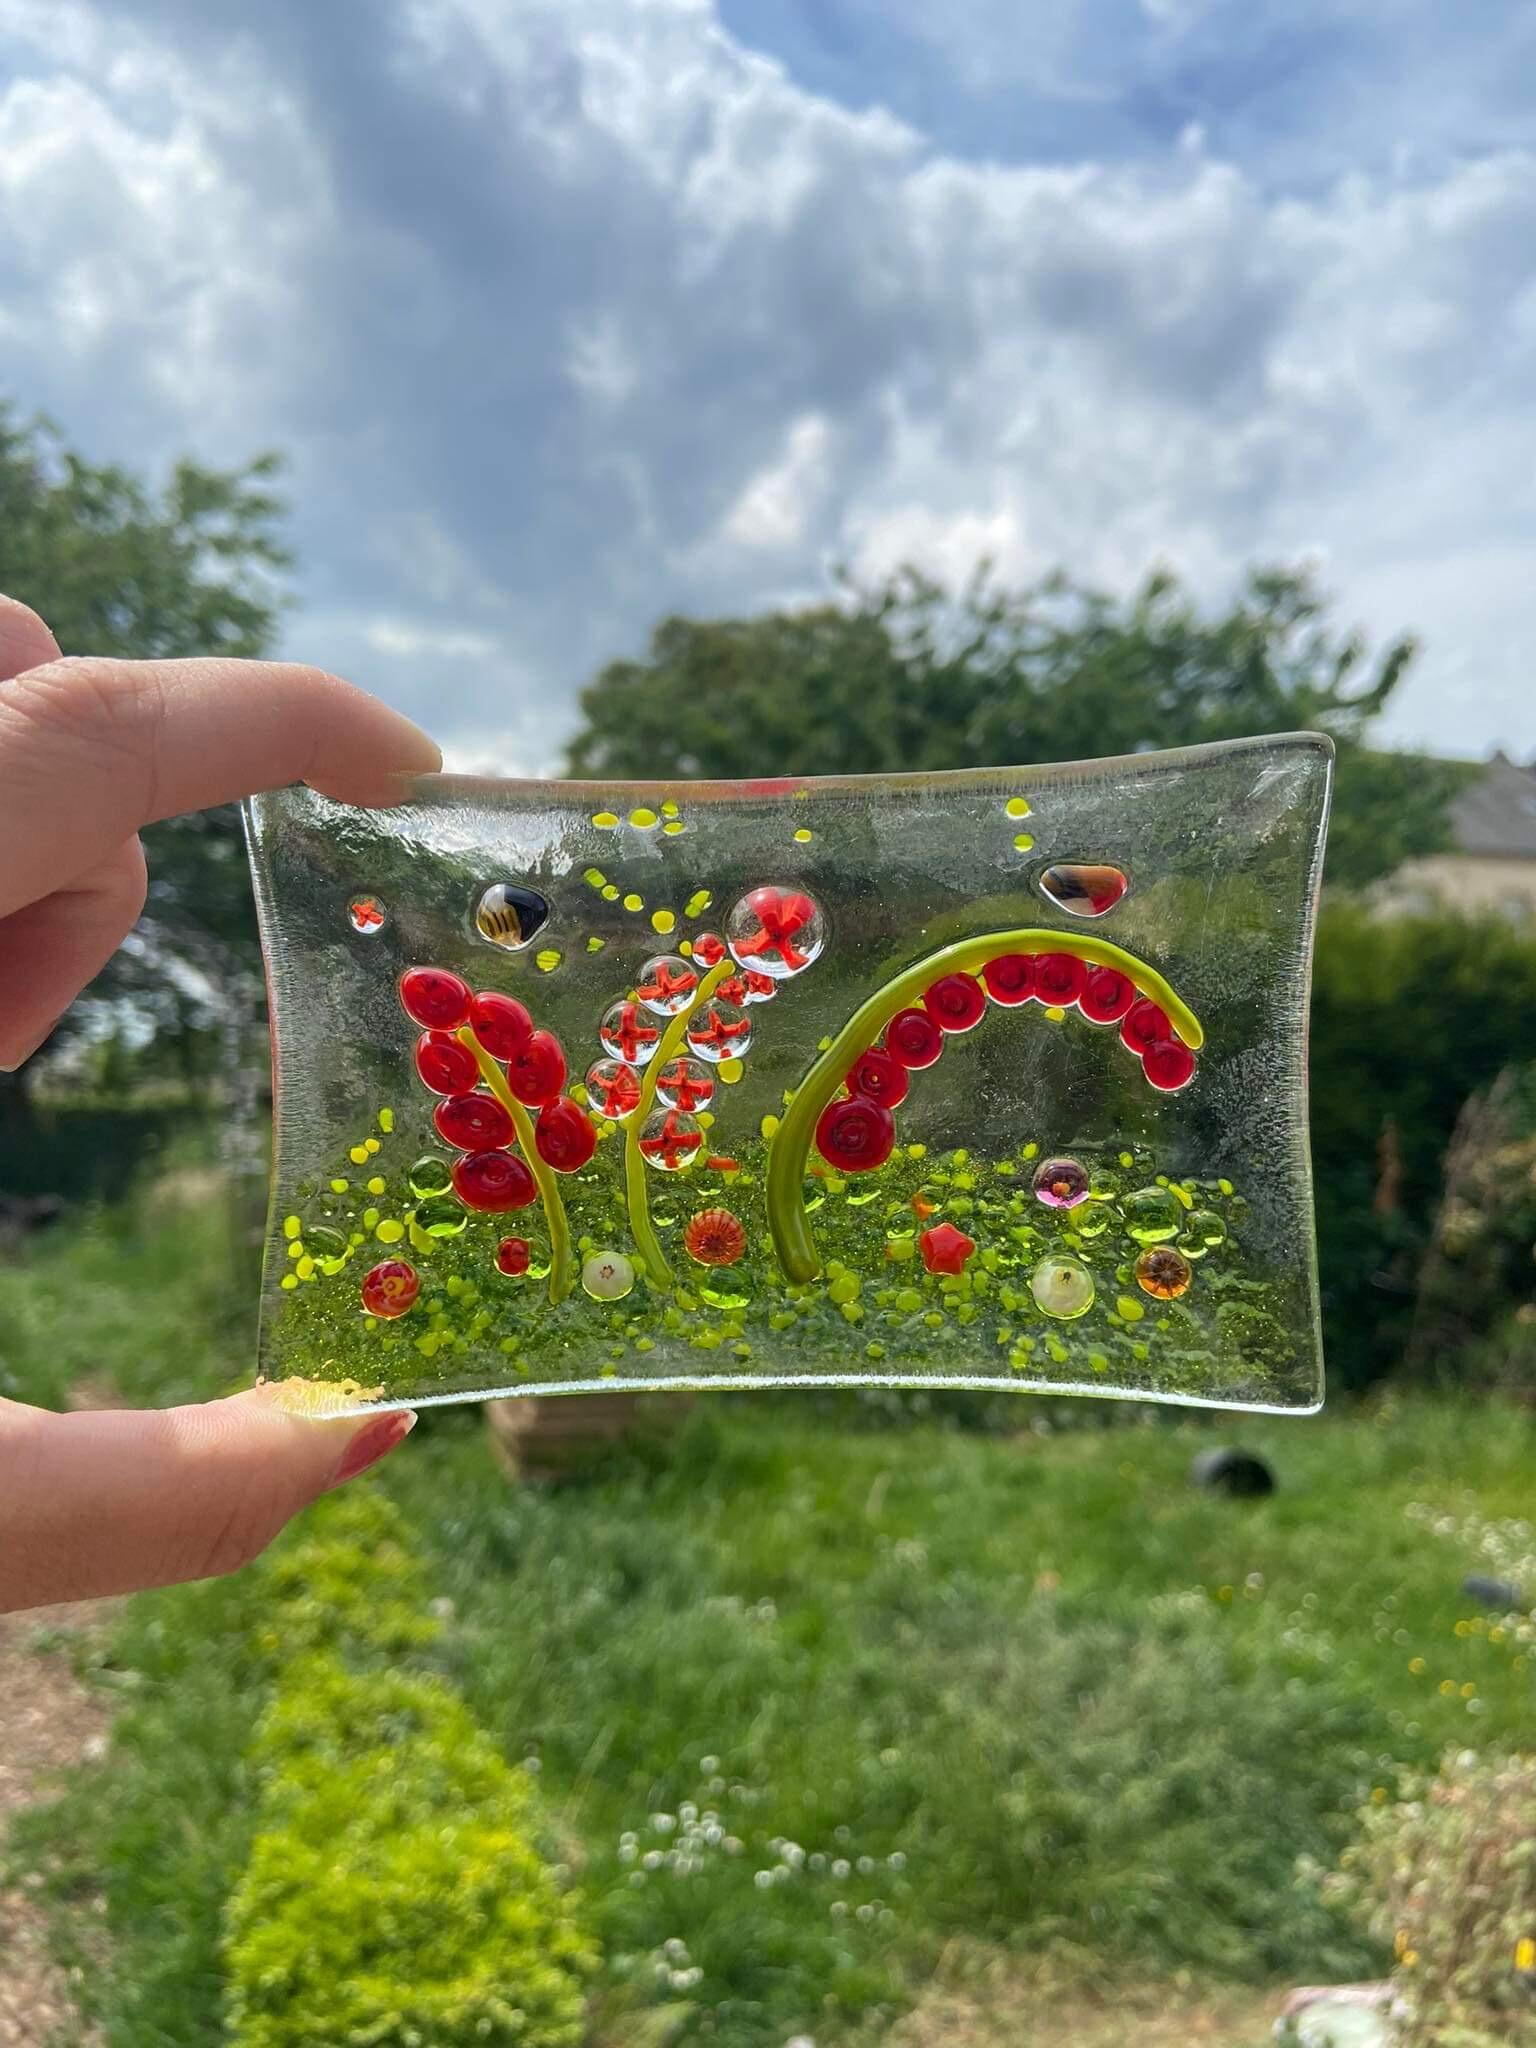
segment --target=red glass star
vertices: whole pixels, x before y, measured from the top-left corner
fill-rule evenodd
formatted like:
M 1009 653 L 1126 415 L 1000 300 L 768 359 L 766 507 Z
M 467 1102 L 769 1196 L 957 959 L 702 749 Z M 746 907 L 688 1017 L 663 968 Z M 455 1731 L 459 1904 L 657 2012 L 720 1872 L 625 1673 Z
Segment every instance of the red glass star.
M 959 1275 L 976 1249 L 975 1241 L 948 1221 L 923 1232 L 919 1238 L 919 1245 L 926 1268 L 930 1273 Z
M 644 1002 L 665 1005 L 673 1005 L 674 999 L 690 995 L 697 986 L 698 977 L 690 967 L 674 974 L 666 959 L 656 961 L 652 980 L 638 988 L 637 993 Z
M 743 1017 L 731 1021 L 714 1004 L 710 1004 L 702 1017 L 695 1018 L 688 1028 L 688 1038 L 693 1045 L 718 1048 L 720 1057 L 728 1056 L 731 1048 L 736 1041 L 750 1034 L 750 1021 Z
M 814 901 L 800 892 L 766 887 L 751 892 L 747 900 L 760 925 L 760 930 L 747 939 L 736 942 L 733 949 L 738 958 L 754 958 L 776 952 L 789 970 L 796 971 L 807 965 L 810 957 L 794 944 L 795 937 L 817 916 Z
M 618 1019 L 607 1027 L 607 1035 L 624 1061 L 632 1065 L 639 1064 L 638 1057 L 644 1047 L 657 1043 L 660 1036 L 659 1031 L 643 1019 L 637 1003 L 627 1002 L 620 1005 Z
M 665 1115 L 661 1131 L 652 1136 L 640 1138 L 640 1149 L 647 1157 L 660 1159 L 669 1170 L 676 1170 L 696 1154 L 702 1142 L 702 1132 L 695 1128 L 688 1128 L 678 1112 L 669 1110 Z
M 631 1113 L 639 1104 L 641 1089 L 640 1076 L 635 1070 L 621 1063 L 615 1063 L 610 1071 L 589 1073 L 586 1086 L 600 1097 L 598 1105 L 601 1114 L 610 1119 L 621 1119 Z

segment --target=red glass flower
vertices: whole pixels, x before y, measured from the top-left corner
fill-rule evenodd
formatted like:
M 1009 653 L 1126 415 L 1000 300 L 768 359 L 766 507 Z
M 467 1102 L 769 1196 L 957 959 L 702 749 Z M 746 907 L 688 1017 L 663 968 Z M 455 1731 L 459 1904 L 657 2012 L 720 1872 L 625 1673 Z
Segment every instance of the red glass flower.
M 713 1208 L 694 1215 L 684 1227 L 683 1240 L 685 1250 L 696 1263 L 707 1266 L 728 1266 L 738 1261 L 746 1247 L 746 1231 L 737 1217 L 726 1208 Z
M 1025 954 L 1005 954 L 987 962 L 982 971 L 988 994 L 1000 1006 L 1016 1006 L 1029 1002 L 1036 994 L 1036 956 Z
M 855 1172 L 877 1169 L 889 1158 L 895 1143 L 895 1124 L 889 1109 L 864 1097 L 842 1097 L 826 1105 L 816 1127 L 816 1146 L 827 1162 L 840 1171 Z
M 1101 965 L 1090 969 L 1079 1000 L 1081 1014 L 1097 1025 L 1119 1022 L 1128 1012 L 1136 998 L 1136 990 L 1129 978 L 1113 968 Z
M 850 1095 L 863 1097 L 888 1109 L 895 1109 L 906 1097 L 911 1086 L 907 1069 L 889 1050 L 871 1046 L 855 1063 L 844 1079 Z
M 1189 1084 L 1195 1075 L 1197 1063 L 1194 1053 L 1177 1039 L 1168 1039 L 1154 1044 L 1144 1055 L 1144 1072 L 1149 1083 L 1161 1092 L 1176 1092 Z
M 1170 1020 L 1162 1008 L 1147 998 L 1141 998 L 1130 1008 L 1121 1026 L 1120 1036 L 1123 1044 L 1138 1057 L 1144 1058 L 1152 1047 L 1174 1037 Z
M 472 1153 L 454 1160 L 451 1171 L 455 1190 L 465 1207 L 484 1212 L 495 1213 L 521 1208 L 536 1200 L 537 1185 L 527 1164 L 518 1155 L 503 1150 Z
M 600 1025 L 599 1036 L 605 1050 L 633 1067 L 643 1064 L 650 1058 L 660 1040 L 661 1032 L 635 1001 L 622 1001 L 612 1006 Z
M 923 1231 L 919 1238 L 919 1246 L 926 1268 L 930 1273 L 959 1275 L 976 1249 L 975 1241 L 948 1221 Z
M 537 1106 L 554 1099 L 564 1087 L 567 1076 L 566 1060 L 558 1040 L 550 1031 L 536 1029 L 523 1049 L 507 1063 L 508 1083 L 513 1095 L 526 1106 Z
M 655 1130 L 647 1126 L 647 1133 L 639 1139 L 639 1148 L 645 1156 L 667 1170 L 676 1171 L 690 1163 L 703 1144 L 703 1131 L 690 1119 L 675 1110 L 667 1110 Z
M 462 1151 L 486 1151 L 504 1148 L 512 1143 L 515 1134 L 511 1116 L 499 1101 L 483 1090 L 450 1096 L 439 1102 L 434 1113 L 434 1125 L 446 1143 Z
M 477 1040 L 493 1058 L 504 1061 L 513 1059 L 525 1048 L 533 1034 L 533 1020 L 527 1008 L 516 999 L 495 990 L 475 994 L 470 1007 L 470 1022 Z
M 459 977 L 445 970 L 431 967 L 414 967 L 403 972 L 399 985 L 400 1001 L 407 1014 L 414 1022 L 428 1029 L 452 1030 L 464 1023 L 469 1014 L 471 994 L 467 984 Z
M 727 948 L 717 933 L 705 931 L 699 934 L 693 941 L 693 956 L 708 968 L 719 964 L 726 956 Z
M 732 910 L 730 948 L 738 962 L 761 961 L 769 973 L 795 974 L 813 962 L 821 946 L 819 909 L 814 899 L 802 891 L 766 885 L 752 891 Z
M 1047 1007 L 1071 1008 L 1078 1003 L 1086 982 L 1087 970 L 1085 962 L 1075 955 L 1064 953 L 1050 953 L 1038 956 L 1036 964 L 1036 993 L 1040 1002 Z
M 479 1068 L 472 1050 L 451 1032 L 429 1030 L 417 1041 L 415 1063 L 419 1077 L 430 1091 L 439 1095 L 454 1095 L 473 1089 L 479 1080 Z
M 986 999 L 976 978 L 968 973 L 955 973 L 940 977 L 925 990 L 923 1000 L 925 1008 L 941 1030 L 953 1034 L 969 1031 L 981 1020 L 986 1008 Z
M 413 1306 L 419 1295 L 420 1281 L 415 1269 L 405 1260 L 391 1259 L 376 1264 L 361 1280 L 360 1293 L 364 1309 L 371 1315 L 384 1319 L 390 1319 L 404 1315 Z
M 597 1145 L 596 1131 L 590 1118 L 569 1096 L 561 1095 L 541 1109 L 535 1129 L 535 1145 L 541 1158 L 555 1170 L 562 1173 L 576 1173 L 591 1160 Z
M 664 1105 L 691 1114 L 708 1105 L 714 1096 L 716 1086 L 713 1076 L 699 1063 L 681 1057 L 667 1063 L 658 1074 L 657 1095 Z
M 641 1076 L 635 1068 L 616 1060 L 600 1060 L 591 1067 L 586 1076 L 585 1085 L 600 1114 L 614 1120 L 622 1120 L 638 1109 L 641 1093 Z
M 887 1026 L 884 1035 L 885 1049 L 907 1069 L 923 1069 L 936 1064 L 943 1050 L 943 1034 L 926 1010 L 913 1007 L 898 1012 Z

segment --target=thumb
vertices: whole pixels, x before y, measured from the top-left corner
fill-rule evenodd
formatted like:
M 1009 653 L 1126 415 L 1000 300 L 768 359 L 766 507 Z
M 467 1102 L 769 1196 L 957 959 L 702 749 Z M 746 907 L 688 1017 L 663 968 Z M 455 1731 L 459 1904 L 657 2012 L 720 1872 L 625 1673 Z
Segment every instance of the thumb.
M 150 1412 L 94 1411 L 59 1414 L 0 1401 L 0 1611 L 213 1577 L 253 1560 L 294 1514 L 325 1490 L 355 1476 L 396 1447 L 416 1422 L 410 1411 L 326 1420 L 289 1412 L 266 1386 L 211 1403 Z

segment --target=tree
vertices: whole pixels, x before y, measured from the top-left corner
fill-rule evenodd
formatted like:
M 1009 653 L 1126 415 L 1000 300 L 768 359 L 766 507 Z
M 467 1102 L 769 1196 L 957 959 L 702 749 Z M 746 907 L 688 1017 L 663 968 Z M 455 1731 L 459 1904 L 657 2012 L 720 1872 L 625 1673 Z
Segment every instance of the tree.
M 1367 749 L 1364 737 L 1396 689 L 1416 650 L 1404 636 L 1369 663 L 1360 638 L 1331 624 L 1328 601 L 1305 571 L 1256 569 L 1227 609 L 1207 615 L 1171 574 L 1158 572 L 1130 599 L 1118 601 L 1057 576 L 1011 591 L 984 571 L 955 593 L 908 569 L 873 589 L 849 585 L 845 600 L 738 620 L 667 619 L 655 630 L 647 658 L 610 662 L 580 696 L 583 723 L 570 748 L 571 772 L 590 777 L 692 778 L 935 769 L 1048 762 L 1304 728 L 1329 731 L 1341 757 L 1329 878 L 1357 886 L 1446 841 L 1446 805 L 1460 778 L 1456 767 Z
M 95 465 L 67 446 L 58 429 L 44 419 L 25 421 L 0 402 L 0 589 L 32 606 L 47 620 L 64 652 L 142 658 L 213 654 L 256 657 L 270 649 L 282 601 L 281 579 L 291 560 L 277 538 L 284 507 L 272 488 L 280 463 L 270 453 L 228 472 L 180 460 L 158 491 L 122 467 Z M 244 1009 L 260 981 L 252 911 L 237 811 L 231 806 L 160 824 L 145 834 L 151 878 L 146 912 L 136 934 L 55 1037 L 60 1047 L 108 1005 L 119 1018 L 127 1005 L 139 1039 L 157 1032 L 187 1054 L 191 1031 L 217 1008 Z M 27 1075 L 0 1078 L 0 1123 L 14 1127 L 25 1114 Z

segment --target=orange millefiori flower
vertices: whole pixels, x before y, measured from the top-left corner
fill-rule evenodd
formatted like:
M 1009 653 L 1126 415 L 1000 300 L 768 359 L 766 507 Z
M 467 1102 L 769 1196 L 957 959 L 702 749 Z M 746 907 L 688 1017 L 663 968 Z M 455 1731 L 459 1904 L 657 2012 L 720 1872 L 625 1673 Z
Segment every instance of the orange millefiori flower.
M 746 1245 L 746 1231 L 739 1219 L 729 1209 L 713 1208 L 694 1214 L 683 1230 L 683 1242 L 687 1253 L 698 1264 L 709 1266 L 729 1266 L 741 1257 Z

